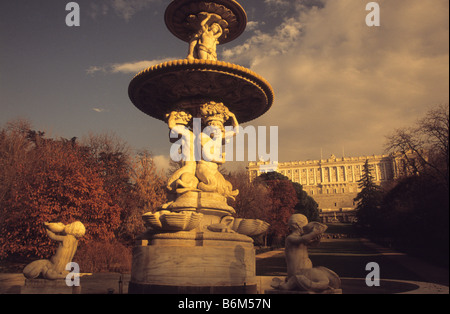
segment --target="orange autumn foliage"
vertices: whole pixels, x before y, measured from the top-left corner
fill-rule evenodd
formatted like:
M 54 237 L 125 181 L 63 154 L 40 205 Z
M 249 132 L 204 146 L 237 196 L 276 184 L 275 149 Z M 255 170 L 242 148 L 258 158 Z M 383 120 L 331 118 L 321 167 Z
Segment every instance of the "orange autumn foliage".
M 69 223 L 79 219 L 86 226 L 87 234 L 80 240 L 84 242 L 93 239 L 109 240 L 115 238 L 115 231 L 120 227 L 120 216 L 121 208 L 112 202 L 110 194 L 105 191 L 104 182 L 96 169 L 88 165 L 82 149 L 73 141 L 44 139 L 43 134 L 29 132 L 28 134 L 3 131 L 0 135 L 0 162 L 7 182 L 2 189 L 0 197 L 0 258 L 18 254 L 22 256 L 48 257 L 54 251 L 55 245 L 47 236 L 43 227 L 43 222 L 58 222 Z M 27 138 L 29 143 L 21 146 L 16 150 L 12 145 L 21 141 L 25 143 Z

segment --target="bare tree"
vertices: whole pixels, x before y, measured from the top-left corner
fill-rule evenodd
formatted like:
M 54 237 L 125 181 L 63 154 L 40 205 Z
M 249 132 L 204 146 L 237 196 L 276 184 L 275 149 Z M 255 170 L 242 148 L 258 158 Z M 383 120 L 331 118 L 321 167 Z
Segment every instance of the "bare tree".
M 448 190 L 449 184 L 449 105 L 439 105 L 429 110 L 423 118 L 419 120 L 414 126 L 395 130 L 391 135 L 387 136 L 387 140 L 385 146 L 387 152 L 396 153 L 400 153 L 406 162 L 411 174 L 424 174 L 429 175 L 443 183 Z
M 0 130 L 0 204 L 10 190 L 11 186 L 22 179 L 20 170 L 29 165 L 29 152 L 33 144 L 26 138 L 31 129 L 31 124 L 28 120 L 22 119 L 17 119 L 7 122 L 4 128 Z
M 148 151 L 144 150 L 137 153 L 135 157 L 130 177 L 135 189 L 139 203 L 139 207 L 144 210 L 144 212 L 154 211 L 166 201 L 165 184 L 165 178 L 162 174 L 158 173 L 157 168 L 151 154 Z
M 96 134 L 89 132 L 87 136 L 83 136 L 81 141 L 81 145 L 89 148 L 91 156 L 98 158 L 101 153 L 105 154 L 121 154 L 126 156 L 130 155 L 130 148 L 128 144 L 122 139 L 114 133 L 110 133 Z

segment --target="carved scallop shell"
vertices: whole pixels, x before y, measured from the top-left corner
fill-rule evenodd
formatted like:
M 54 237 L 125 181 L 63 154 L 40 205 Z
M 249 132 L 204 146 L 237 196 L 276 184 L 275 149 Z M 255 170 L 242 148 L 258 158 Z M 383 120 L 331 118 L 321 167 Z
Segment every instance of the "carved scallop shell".
M 161 211 L 153 214 L 149 213 L 143 215 L 143 219 L 147 227 L 148 227 L 157 231 L 189 231 L 195 229 L 199 224 L 204 214 L 193 212 L 176 213 L 167 211 Z
M 267 231 L 270 225 L 264 221 L 257 219 L 236 219 L 232 229 L 236 231 L 236 232 L 249 236 L 256 236 L 261 234 Z

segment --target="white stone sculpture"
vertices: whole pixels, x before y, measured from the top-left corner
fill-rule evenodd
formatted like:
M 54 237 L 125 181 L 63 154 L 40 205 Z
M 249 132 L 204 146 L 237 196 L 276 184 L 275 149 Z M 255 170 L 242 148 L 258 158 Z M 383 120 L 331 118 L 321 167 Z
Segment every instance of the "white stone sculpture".
M 284 281 L 278 278 L 274 278 L 271 285 L 275 289 L 289 291 L 305 291 L 311 293 L 341 293 L 341 284 L 339 276 L 335 273 L 327 268 L 323 267 L 313 267 L 313 266 L 308 254 L 308 247 L 319 244 L 322 234 L 328 226 L 315 222 L 308 223 L 306 216 L 299 214 L 293 214 L 289 221 L 289 227 L 291 234 L 286 238 L 285 245 L 285 255 L 287 266 L 287 276 Z
M 181 135 L 182 158 L 181 162 L 181 167 L 176 171 L 173 174 L 169 179 L 167 184 L 167 188 L 169 191 L 176 190 L 177 194 L 181 194 L 191 190 L 196 190 L 199 180 L 195 177 L 196 169 L 196 162 L 194 157 L 195 151 L 195 135 L 188 127 L 188 126 L 192 119 L 192 115 L 181 110 L 176 110 L 167 115 L 167 119 L 168 126 L 171 131 L 170 137 L 172 142 L 177 141 L 177 136 Z
M 45 259 L 34 261 L 26 266 L 23 271 L 24 276 L 28 279 L 32 279 L 40 277 L 51 280 L 62 279 L 66 278 L 67 274 L 69 273 L 66 269 L 66 265 L 71 262 L 76 251 L 78 243 L 78 239 L 84 236 L 86 230 L 84 226 L 81 222 L 77 221 L 67 225 L 60 223 L 45 223 L 47 235 L 53 240 L 54 240 L 60 243 L 55 255 L 50 258 L 50 260 Z
M 219 15 L 211 13 L 205 12 L 201 12 L 196 16 L 192 16 L 189 18 L 193 21 L 197 20 L 201 21 L 198 27 L 198 31 L 193 35 L 189 43 L 189 52 L 187 58 L 190 60 L 195 59 L 212 60 L 217 61 L 217 57 L 216 48 L 219 43 L 218 39 L 222 36 L 223 30 L 221 26 L 217 21 L 225 22 Z

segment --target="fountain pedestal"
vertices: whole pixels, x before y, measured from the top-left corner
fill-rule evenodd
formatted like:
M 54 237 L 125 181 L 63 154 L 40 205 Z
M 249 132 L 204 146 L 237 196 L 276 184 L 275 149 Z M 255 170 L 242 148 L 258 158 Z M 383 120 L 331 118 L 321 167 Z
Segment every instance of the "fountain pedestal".
M 252 238 L 235 233 L 195 232 L 178 232 L 176 233 L 154 234 L 145 234 L 142 240 L 139 240 L 133 251 L 133 260 L 131 280 L 129 287 L 129 293 L 175 294 L 239 294 L 256 294 L 255 257 Z

